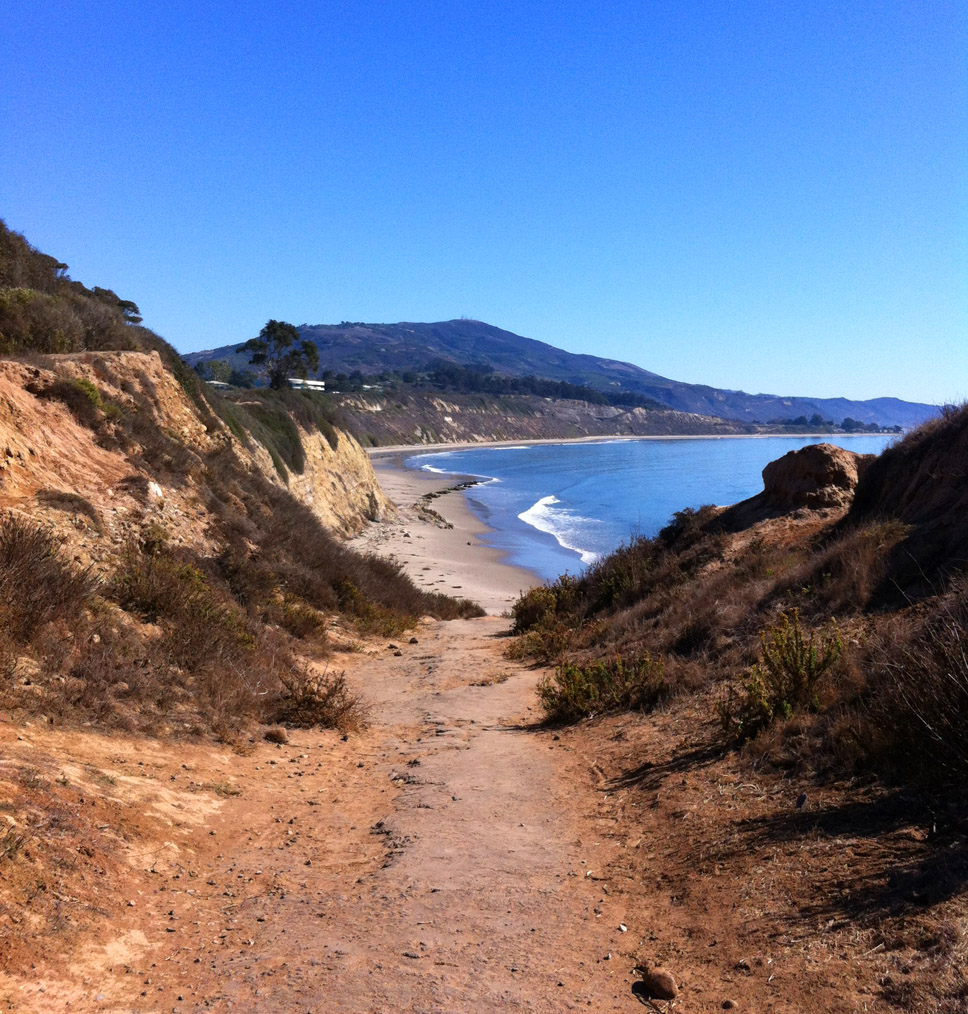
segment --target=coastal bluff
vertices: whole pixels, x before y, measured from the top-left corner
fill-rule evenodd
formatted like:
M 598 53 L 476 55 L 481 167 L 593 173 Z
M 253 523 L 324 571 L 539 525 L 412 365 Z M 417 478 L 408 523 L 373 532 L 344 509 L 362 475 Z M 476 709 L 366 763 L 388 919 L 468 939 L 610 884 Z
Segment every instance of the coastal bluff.
M 269 449 L 250 434 L 237 435 L 220 418 L 202 412 L 155 352 L 94 351 L 43 357 L 34 364 L 11 360 L 0 362 L 0 506 L 42 521 L 68 540 L 82 559 L 105 559 L 126 538 L 154 522 L 163 523 L 182 544 L 210 548 L 209 517 L 198 479 L 211 455 L 230 457 L 241 469 L 256 469 L 268 482 L 287 490 L 316 515 L 327 529 L 344 537 L 357 533 L 368 521 L 391 516 L 394 509 L 381 489 L 365 452 L 351 435 L 338 430 L 334 441 L 295 422 L 305 458 L 302 470 L 279 474 Z M 109 422 L 123 414 L 138 421 L 134 441 L 121 442 Z

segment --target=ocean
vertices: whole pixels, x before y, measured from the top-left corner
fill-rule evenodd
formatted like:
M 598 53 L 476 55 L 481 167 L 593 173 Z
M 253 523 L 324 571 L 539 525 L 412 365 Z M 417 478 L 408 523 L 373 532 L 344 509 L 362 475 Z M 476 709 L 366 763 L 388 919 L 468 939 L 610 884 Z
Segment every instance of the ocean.
M 407 467 L 459 477 L 474 477 L 483 480 L 463 493 L 471 510 L 491 529 L 483 541 L 505 552 L 508 561 L 550 581 L 563 572 L 576 573 L 636 535 L 654 536 L 678 510 L 710 504 L 729 505 L 761 491 L 764 465 L 789 451 L 826 440 L 858 453 L 878 453 L 895 438 L 886 434 L 807 438 L 775 437 L 752 438 L 608 439 L 592 442 L 491 447 L 416 454 L 404 460 Z

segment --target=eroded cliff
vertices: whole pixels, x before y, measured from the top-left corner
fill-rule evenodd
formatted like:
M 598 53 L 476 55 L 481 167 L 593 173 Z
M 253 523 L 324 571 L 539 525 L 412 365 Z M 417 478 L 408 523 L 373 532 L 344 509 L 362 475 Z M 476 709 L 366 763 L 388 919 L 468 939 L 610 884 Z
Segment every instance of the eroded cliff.
M 306 459 L 302 472 L 280 475 L 267 448 L 248 433 L 241 439 L 217 417 L 192 401 L 155 352 L 89 352 L 45 357 L 35 363 L 0 360 L 0 505 L 40 518 L 65 535 L 69 533 L 80 559 L 104 559 L 134 531 L 152 522 L 161 523 L 176 541 L 210 551 L 209 519 L 198 481 L 213 455 L 232 455 L 242 467 L 256 468 L 273 484 L 286 487 L 332 531 L 347 535 L 392 510 L 359 444 L 349 434 L 337 432 L 334 448 L 323 434 L 298 428 Z

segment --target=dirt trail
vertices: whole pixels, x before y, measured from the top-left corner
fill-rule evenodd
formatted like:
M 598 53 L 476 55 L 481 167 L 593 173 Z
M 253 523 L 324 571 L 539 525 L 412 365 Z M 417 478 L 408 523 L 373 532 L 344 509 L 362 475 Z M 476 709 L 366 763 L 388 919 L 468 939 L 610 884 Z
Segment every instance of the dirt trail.
M 588 866 L 554 772 L 551 737 L 515 727 L 532 707 L 535 675 L 502 659 L 495 637 L 507 621 L 493 620 L 445 624 L 411 651 L 404 664 L 395 657 L 367 667 L 367 688 L 381 703 L 374 717 L 383 734 L 372 745 L 377 774 L 401 786 L 380 828 L 391 849 L 390 863 L 359 884 L 327 931 L 330 955 L 341 948 L 327 987 L 346 1009 L 436 1011 L 561 1010 L 591 1003 L 598 1009 L 613 1009 L 602 1002 L 607 994 L 624 993 L 620 964 L 596 961 L 619 943 L 618 915 L 592 912 L 603 896 L 600 884 L 583 876 Z
M 127 1011 L 402 1011 L 425 1012 L 624 1010 L 638 1007 L 629 990 L 633 979 L 621 897 L 598 877 L 600 846 L 590 819 L 576 816 L 574 793 L 561 774 L 564 744 L 551 733 L 532 731 L 536 673 L 503 658 L 505 619 L 487 618 L 422 626 L 416 644 L 338 658 L 372 706 L 371 726 L 363 735 L 343 741 L 333 733 L 295 733 L 287 746 L 261 745 L 247 758 L 209 747 L 177 748 L 171 775 L 160 765 L 157 792 L 166 796 L 173 820 L 159 849 L 128 848 L 131 877 L 112 884 L 119 915 L 111 920 L 112 938 L 90 946 L 69 971 L 39 967 L 29 983 L 20 983 L 12 1009 Z M 201 785 L 228 778 L 241 796 L 172 797 L 181 776 Z M 125 760 L 113 739 L 114 762 Z

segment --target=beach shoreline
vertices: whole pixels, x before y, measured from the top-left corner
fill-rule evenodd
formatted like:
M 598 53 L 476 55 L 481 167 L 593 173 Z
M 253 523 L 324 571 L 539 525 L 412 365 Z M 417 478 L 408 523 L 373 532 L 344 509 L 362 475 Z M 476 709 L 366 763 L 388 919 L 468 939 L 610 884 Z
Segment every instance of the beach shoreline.
M 491 530 L 474 515 L 468 506 L 461 490 L 461 476 L 433 474 L 406 468 L 402 456 L 387 455 L 372 462 L 380 485 L 397 510 L 396 517 L 372 522 L 349 543 L 355 549 L 395 559 L 420 589 L 469 599 L 479 603 L 490 616 L 506 613 L 521 594 L 542 582 L 542 578 L 529 570 L 510 564 L 503 552 L 485 544 L 482 537 Z
M 416 454 L 473 449 L 565 444 L 585 444 L 639 441 L 666 441 L 760 439 L 771 438 L 806 439 L 829 438 L 827 442 L 836 443 L 837 439 L 845 437 L 853 438 L 893 435 L 882 433 L 843 433 L 839 434 L 800 432 L 796 433 L 747 433 L 717 434 L 631 435 L 624 434 L 591 436 L 473 441 L 392 445 L 365 448 L 366 452 L 374 462 L 388 458 L 397 460 L 401 465 L 404 458 Z

